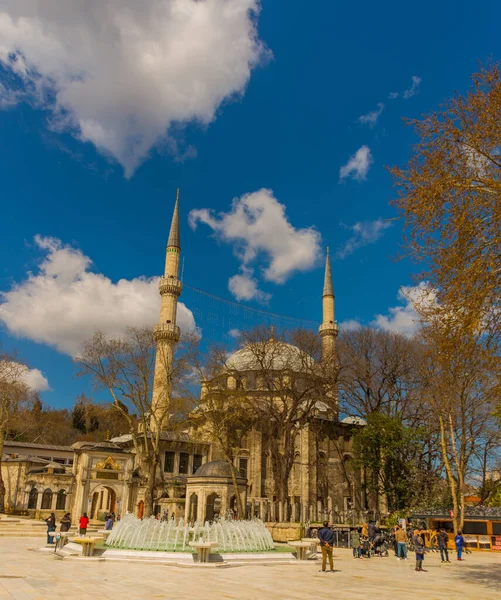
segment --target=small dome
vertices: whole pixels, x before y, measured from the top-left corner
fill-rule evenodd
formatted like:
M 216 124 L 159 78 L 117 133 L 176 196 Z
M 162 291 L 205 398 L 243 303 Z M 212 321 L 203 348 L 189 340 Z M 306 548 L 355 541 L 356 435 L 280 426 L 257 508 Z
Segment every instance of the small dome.
M 196 477 L 212 477 L 231 478 L 232 474 L 230 465 L 224 460 L 215 460 L 201 465 L 197 470 L 194 475 Z M 239 475 L 237 475 L 238 480 L 243 478 Z
M 354 425 L 358 425 L 363 426 L 367 425 L 367 423 L 363 418 L 354 416 L 348 416 L 341 420 L 341 423 L 345 424 Z
M 306 364 L 310 369 L 314 363 L 314 359 L 294 345 L 279 341 L 276 341 L 266 344 L 265 351 L 261 353 L 259 347 L 255 348 L 245 347 L 237 351 L 229 357 L 226 364 L 230 370 L 245 371 L 261 371 L 264 365 L 264 369 L 279 370 L 288 369 L 300 372 L 305 371 Z

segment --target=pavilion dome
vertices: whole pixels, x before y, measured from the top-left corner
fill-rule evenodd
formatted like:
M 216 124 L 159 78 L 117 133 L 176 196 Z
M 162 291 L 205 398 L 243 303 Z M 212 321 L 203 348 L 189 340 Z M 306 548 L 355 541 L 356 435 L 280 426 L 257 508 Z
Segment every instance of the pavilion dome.
M 228 359 L 226 363 L 228 369 L 239 371 L 284 370 L 290 370 L 299 372 L 304 371 L 307 365 L 310 369 L 314 364 L 314 359 L 294 345 L 280 341 L 270 341 L 265 343 L 259 343 L 254 347 L 246 346 L 233 353 Z
M 227 479 L 232 477 L 232 471 L 230 466 L 227 461 L 221 460 L 215 460 L 203 464 L 198 468 L 193 477 L 216 477 L 223 478 Z M 241 476 L 237 474 L 237 478 L 241 479 Z

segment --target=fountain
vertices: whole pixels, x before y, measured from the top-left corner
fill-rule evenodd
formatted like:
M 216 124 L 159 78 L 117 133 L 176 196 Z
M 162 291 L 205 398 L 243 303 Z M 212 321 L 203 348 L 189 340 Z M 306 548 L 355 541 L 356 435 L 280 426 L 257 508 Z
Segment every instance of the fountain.
M 261 552 L 275 549 L 271 535 L 262 521 L 258 519 L 248 520 L 236 520 L 229 518 L 221 518 L 211 522 L 207 521 L 203 523 L 197 521 L 192 524 L 185 522 L 182 518 L 177 521 L 173 519 L 166 521 L 158 520 L 153 517 L 141 520 L 133 515 L 127 515 L 117 523 L 107 541 L 107 546 L 120 549 L 185 552 L 193 552 L 193 542 L 204 542 L 217 544 L 218 552 Z

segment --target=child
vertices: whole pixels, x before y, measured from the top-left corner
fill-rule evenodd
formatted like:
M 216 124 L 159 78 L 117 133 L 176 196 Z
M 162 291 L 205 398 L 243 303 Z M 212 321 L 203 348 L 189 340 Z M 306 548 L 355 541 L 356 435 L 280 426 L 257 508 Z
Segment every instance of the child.
M 360 544 L 360 534 L 358 529 L 355 529 L 351 531 L 350 538 L 351 546 L 353 550 L 353 558 L 362 558 L 362 554 Z
M 414 542 L 416 553 L 416 564 L 415 571 L 420 571 L 424 572 L 426 571 L 422 568 L 422 564 L 424 559 L 424 554 L 425 548 L 424 543 L 424 539 L 420 531 L 416 529 L 414 532 Z
M 464 538 L 461 531 L 458 531 L 458 533 L 455 537 L 455 542 L 457 553 L 457 560 L 462 561 L 462 553 L 465 543 Z
M 79 532 L 81 536 L 85 536 L 86 534 L 87 529 L 89 521 L 89 519 L 87 515 L 87 513 L 84 513 L 82 517 L 80 517 L 79 524 Z

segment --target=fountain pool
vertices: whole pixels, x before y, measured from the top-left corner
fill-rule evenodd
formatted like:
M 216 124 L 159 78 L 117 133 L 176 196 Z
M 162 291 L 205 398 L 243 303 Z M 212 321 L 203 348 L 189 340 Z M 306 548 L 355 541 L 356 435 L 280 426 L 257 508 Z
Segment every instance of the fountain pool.
M 218 552 L 261 552 L 275 549 L 271 535 L 261 520 L 237 520 L 222 518 L 215 521 L 202 523 L 197 521 L 193 524 L 185 523 L 183 519 L 160 521 L 153 517 L 141 520 L 133 515 L 127 515 L 117 523 L 107 541 L 107 546 L 122 549 L 165 551 L 194 552 L 189 543 L 194 541 L 217 542 Z

